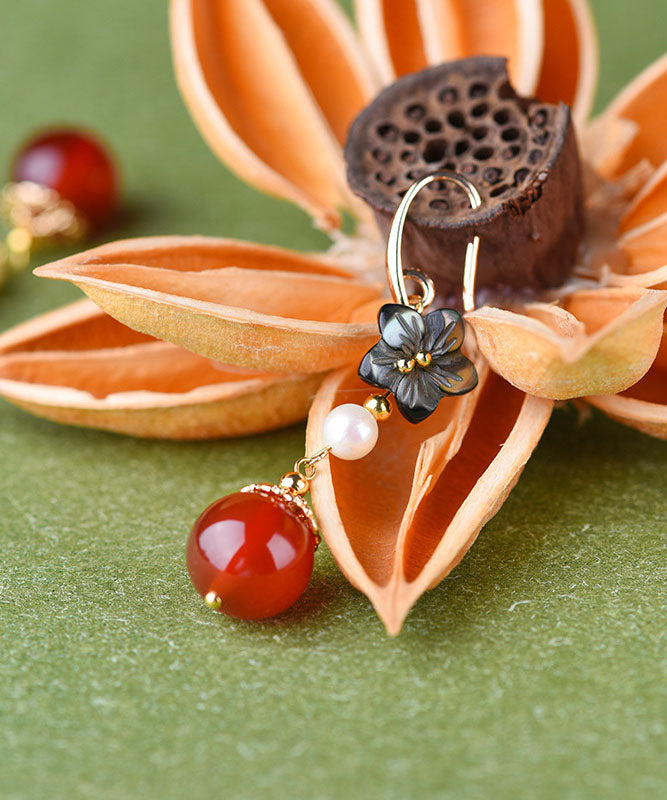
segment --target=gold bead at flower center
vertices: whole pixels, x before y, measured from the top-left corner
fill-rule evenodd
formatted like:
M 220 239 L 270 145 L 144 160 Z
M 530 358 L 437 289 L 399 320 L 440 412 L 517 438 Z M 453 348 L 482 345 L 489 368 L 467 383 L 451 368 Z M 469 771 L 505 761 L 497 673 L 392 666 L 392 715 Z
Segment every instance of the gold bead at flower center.
M 414 369 L 415 365 L 415 359 L 406 359 L 402 358 L 397 360 L 396 365 L 398 371 L 405 374 L 410 372 Z
M 373 394 L 366 398 L 363 405 L 375 418 L 378 421 L 384 421 L 391 415 L 392 409 L 389 399 L 385 395 Z
M 415 355 L 415 359 L 418 365 L 422 367 L 428 367 L 432 362 L 432 355 L 428 352 L 425 353 L 421 351 Z

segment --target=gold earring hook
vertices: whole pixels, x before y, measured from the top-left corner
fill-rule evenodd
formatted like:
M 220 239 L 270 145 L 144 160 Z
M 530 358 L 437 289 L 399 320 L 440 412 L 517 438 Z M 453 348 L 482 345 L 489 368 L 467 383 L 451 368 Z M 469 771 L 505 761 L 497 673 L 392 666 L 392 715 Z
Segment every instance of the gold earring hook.
M 445 170 L 426 176 L 416 181 L 408 188 L 395 213 L 392 222 L 387 243 L 386 258 L 387 274 L 390 288 L 395 301 L 405 305 L 413 305 L 405 285 L 405 277 L 415 280 L 422 286 L 423 297 L 419 298 L 417 305 L 424 309 L 434 300 L 435 293 L 432 281 L 419 270 L 403 270 L 402 247 L 403 230 L 410 206 L 417 195 L 424 187 L 435 181 L 448 181 L 458 186 L 466 192 L 472 210 L 481 207 L 482 199 L 475 185 L 465 177 L 453 171 Z M 464 311 L 471 311 L 476 307 L 474 298 L 480 236 L 475 235 L 466 247 L 462 294 Z

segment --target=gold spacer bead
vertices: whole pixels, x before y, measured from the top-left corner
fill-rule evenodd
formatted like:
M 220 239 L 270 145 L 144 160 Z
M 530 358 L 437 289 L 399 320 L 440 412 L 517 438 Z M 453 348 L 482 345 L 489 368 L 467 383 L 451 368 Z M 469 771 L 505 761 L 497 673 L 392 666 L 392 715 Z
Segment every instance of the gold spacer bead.
M 415 359 L 417 363 L 420 367 L 428 367 L 432 362 L 432 355 L 428 352 L 425 353 L 421 351 L 415 355 Z
M 400 372 L 405 374 L 410 372 L 414 369 L 415 365 L 415 359 L 406 359 L 402 358 L 397 360 L 396 365 L 397 368 Z
M 306 494 L 309 489 L 309 481 L 296 471 L 284 474 L 280 480 L 279 487 L 289 492 L 300 496 Z
M 385 395 L 373 394 L 366 398 L 363 405 L 374 417 L 378 421 L 383 421 L 389 418 L 392 412 L 392 407 L 388 399 Z
M 205 595 L 204 600 L 207 605 L 212 609 L 216 611 L 220 609 L 222 604 L 222 600 L 218 594 L 212 590 Z

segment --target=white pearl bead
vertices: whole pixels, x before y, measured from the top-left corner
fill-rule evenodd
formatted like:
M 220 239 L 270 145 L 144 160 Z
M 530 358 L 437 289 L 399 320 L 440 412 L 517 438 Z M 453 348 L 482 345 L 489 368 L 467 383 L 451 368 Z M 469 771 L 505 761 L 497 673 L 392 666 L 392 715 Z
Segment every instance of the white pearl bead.
M 378 427 L 376 419 L 367 409 L 360 405 L 348 403 L 338 406 L 329 413 L 324 421 L 322 434 L 324 445 L 330 447 L 332 455 L 345 460 L 355 460 L 366 456 L 376 444 L 378 436 Z

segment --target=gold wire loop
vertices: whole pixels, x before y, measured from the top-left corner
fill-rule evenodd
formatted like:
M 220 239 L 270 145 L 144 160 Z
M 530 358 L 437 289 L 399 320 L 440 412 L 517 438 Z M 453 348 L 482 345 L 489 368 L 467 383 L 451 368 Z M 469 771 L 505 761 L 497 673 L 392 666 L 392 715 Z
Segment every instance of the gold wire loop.
M 454 171 L 444 170 L 426 176 L 414 182 L 406 192 L 394 215 L 388 237 L 386 255 L 386 266 L 389 285 L 395 302 L 405 305 L 412 305 L 405 283 L 405 278 L 409 277 L 417 281 L 424 288 L 423 278 L 430 282 L 434 297 L 433 283 L 420 270 L 403 270 L 402 241 L 404 227 L 410 206 L 419 192 L 426 186 L 436 181 L 449 181 L 465 191 L 469 200 L 471 209 L 475 210 L 481 206 L 482 199 L 475 185 L 465 177 Z M 474 297 L 480 236 L 475 235 L 466 247 L 463 281 L 463 306 L 465 311 L 472 311 L 475 307 Z M 433 298 L 426 302 L 427 292 L 425 291 L 421 303 L 422 308 L 427 307 Z
M 420 312 L 431 304 L 435 298 L 435 290 L 433 281 L 419 269 L 410 269 L 403 272 L 403 276 L 416 282 L 419 286 L 421 290 L 421 294 L 412 294 L 408 296 L 407 303 Z
M 297 460 L 294 465 L 294 472 L 298 473 L 303 478 L 308 481 L 312 480 L 316 473 L 316 464 L 328 456 L 331 449 L 331 447 L 327 446 L 318 451 L 314 454 L 310 456 L 305 456 Z

